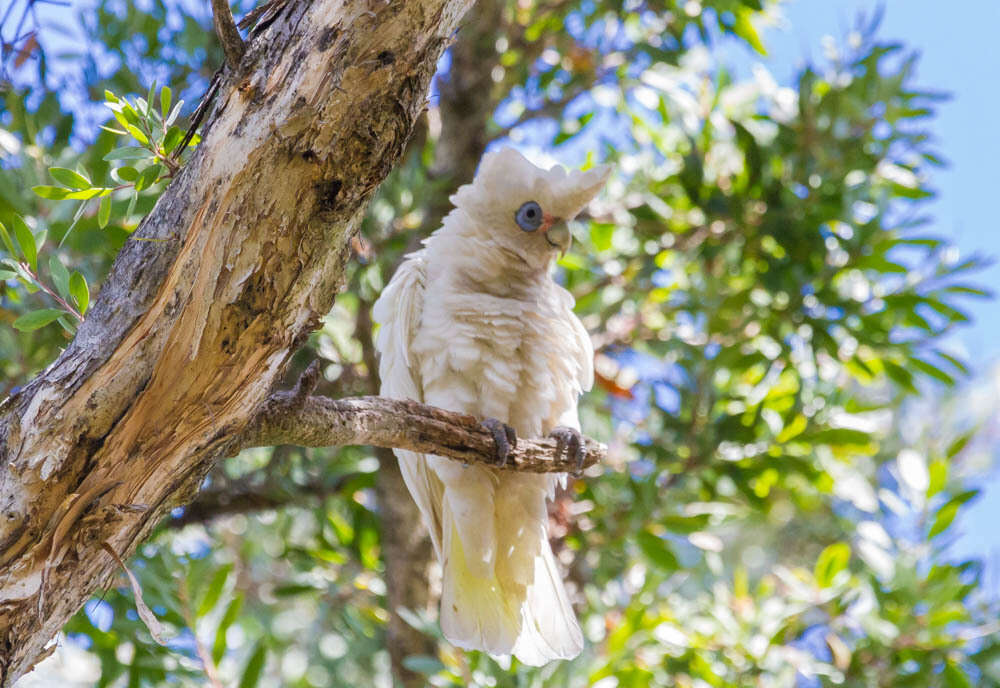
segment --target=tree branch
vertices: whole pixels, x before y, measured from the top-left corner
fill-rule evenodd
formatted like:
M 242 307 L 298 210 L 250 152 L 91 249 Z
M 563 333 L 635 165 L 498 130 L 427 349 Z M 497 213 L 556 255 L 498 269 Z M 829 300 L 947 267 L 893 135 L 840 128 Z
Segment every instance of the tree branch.
M 310 447 L 360 445 L 402 449 L 441 456 L 465 462 L 495 465 L 493 440 L 490 432 L 480 426 L 478 418 L 409 401 L 370 396 L 335 400 L 317 396 L 299 397 L 293 392 L 278 392 L 267 399 L 247 428 L 230 447 L 230 454 L 251 447 L 291 444 Z M 556 443 L 554 439 L 518 438 L 517 446 L 513 449 L 503 470 L 543 473 L 577 471 L 576 463 L 565 455 L 555 456 Z M 607 446 L 586 437 L 584 468 L 602 461 L 606 456 Z
M 306 499 L 321 500 L 339 493 L 346 484 L 361 474 L 357 473 L 349 473 L 333 479 L 317 480 L 302 484 L 295 484 L 286 489 L 265 485 L 235 484 L 231 483 L 201 491 L 192 502 L 185 507 L 183 514 L 178 517 L 167 520 L 164 524 L 171 528 L 180 528 L 193 523 L 202 523 L 221 516 L 280 508 L 291 505 L 301 506 Z
M 237 68 L 245 53 L 245 46 L 235 23 L 228 0 L 211 0 L 214 27 L 222 45 L 226 60 L 233 69 Z

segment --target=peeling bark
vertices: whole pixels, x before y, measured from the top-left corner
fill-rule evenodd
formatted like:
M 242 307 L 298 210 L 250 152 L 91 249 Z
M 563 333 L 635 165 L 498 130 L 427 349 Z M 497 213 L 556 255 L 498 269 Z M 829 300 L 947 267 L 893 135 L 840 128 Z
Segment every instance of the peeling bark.
M 210 466 L 245 428 L 295 350 L 328 310 L 341 283 L 351 236 L 370 196 L 397 160 L 425 102 L 429 81 L 441 54 L 471 0 L 419 0 L 387 4 L 356 0 L 290 1 L 270 25 L 249 43 L 239 67 L 226 74 L 200 147 L 120 253 L 91 312 L 72 343 L 46 371 L 0 407 L 0 686 L 9 686 L 39 658 L 45 644 L 96 588 L 109 582 L 117 569 L 113 557 L 100 548 L 103 541 L 126 557 L 167 510 L 190 499 Z

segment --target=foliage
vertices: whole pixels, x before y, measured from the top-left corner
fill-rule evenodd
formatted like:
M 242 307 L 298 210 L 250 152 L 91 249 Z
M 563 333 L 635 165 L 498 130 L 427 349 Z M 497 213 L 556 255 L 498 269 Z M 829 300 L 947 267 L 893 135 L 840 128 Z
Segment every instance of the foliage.
M 735 76 L 709 59 L 709 48 L 725 43 L 765 52 L 757 26 L 774 9 L 750 0 L 645 3 L 627 12 L 608 2 L 511 2 L 497 30 L 493 133 L 568 162 L 612 161 L 619 173 L 574 229 L 578 249 L 562 258 L 558 270 L 597 346 L 598 388 L 585 399 L 584 428 L 611 443 L 610 461 L 559 497 L 551 514 L 557 557 L 566 567 L 589 645 L 580 659 L 534 669 L 455 649 L 442 642 L 434 618 L 419 610 L 405 612 L 407 620 L 439 641 L 436 656 L 411 656 L 406 665 L 433 685 L 534 686 L 962 686 L 1000 683 L 995 601 L 980 594 L 981 562 L 949 560 L 946 548 L 974 491 L 974 427 L 928 419 L 917 436 L 903 423 L 915 405 L 939 398 L 969 371 L 942 340 L 964 321 L 963 300 L 988 295 L 968 280 L 978 260 L 960 260 L 946 242 L 929 234 L 921 211 L 938 158 L 925 127 L 940 96 L 913 86 L 914 59 L 903 46 L 878 40 L 873 22 L 831 63 L 804 68 L 793 88 L 779 86 L 762 67 Z M 305 450 L 287 447 L 247 452 L 215 470 L 200 501 L 211 521 L 179 511 L 131 562 L 149 604 L 171 633 L 166 648 L 156 644 L 137 616 L 127 586 L 92 602 L 65 630 L 100 660 L 100 685 L 201 685 L 207 672 L 229 685 L 389 685 L 384 574 L 374 476 L 379 464 L 368 449 Z M 87 93 L 149 91 L 145 99 L 106 94 L 114 117 L 104 129 L 81 127 L 46 84 L 48 74 L 3 94 L 0 218 L 6 227 L 2 303 L 0 358 L 8 391 L 53 359 L 73 328 L 112 258 L 180 164 L 178 106 L 170 94 L 205 82 L 205 55 L 222 62 L 205 17 L 158 1 L 148 10 L 107 1 L 82 19 L 93 42 L 86 69 Z M 430 230 L 449 187 L 430 171 L 444 132 L 429 126 L 370 206 L 345 292 L 297 362 L 324 359 L 323 392 L 338 396 L 373 392 L 370 307 L 402 255 Z M 245 512 L 222 509 L 220 496 L 249 495 Z M 114 73 L 102 73 L 93 54 L 115 57 Z M 140 145 L 115 148 L 120 136 Z

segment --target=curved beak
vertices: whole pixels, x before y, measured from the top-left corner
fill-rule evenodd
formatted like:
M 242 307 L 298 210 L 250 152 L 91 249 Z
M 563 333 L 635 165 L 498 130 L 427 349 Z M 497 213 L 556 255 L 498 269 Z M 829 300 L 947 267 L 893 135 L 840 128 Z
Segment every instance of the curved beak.
M 543 218 L 543 228 L 547 242 L 554 248 L 558 248 L 561 256 L 565 254 L 571 246 L 572 238 L 567 225 L 561 218 L 550 216 L 546 214 Z

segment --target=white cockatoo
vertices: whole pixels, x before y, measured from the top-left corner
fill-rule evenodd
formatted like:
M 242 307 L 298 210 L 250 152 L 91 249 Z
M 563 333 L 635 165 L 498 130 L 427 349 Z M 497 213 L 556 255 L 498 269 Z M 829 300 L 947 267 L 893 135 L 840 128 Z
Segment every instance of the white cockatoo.
M 451 198 L 454 208 L 420 250 L 407 256 L 374 306 L 374 318 L 381 325 L 377 338 L 383 396 L 411 400 L 480 417 L 495 439 L 498 464 L 503 465 L 516 437 L 556 437 L 560 449 L 583 463 L 577 406 L 578 397 L 593 384 L 593 351 L 589 336 L 572 311 L 573 299 L 549 274 L 556 255 L 568 249 L 571 236 L 565 222 L 575 217 L 603 186 L 610 170 L 605 166 L 570 173 L 560 167 L 542 170 L 511 148 L 485 154 L 473 182 L 459 188 Z M 447 458 L 396 450 L 402 474 L 428 528 L 442 568 L 441 626 L 445 636 L 458 647 L 514 656 L 530 666 L 578 655 L 582 648 L 582 636 L 547 540 L 547 498 L 552 498 L 562 475 L 520 473 L 483 465 L 467 466 Z

